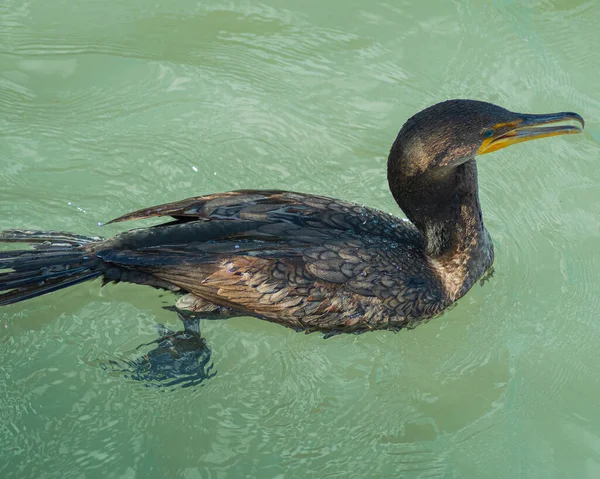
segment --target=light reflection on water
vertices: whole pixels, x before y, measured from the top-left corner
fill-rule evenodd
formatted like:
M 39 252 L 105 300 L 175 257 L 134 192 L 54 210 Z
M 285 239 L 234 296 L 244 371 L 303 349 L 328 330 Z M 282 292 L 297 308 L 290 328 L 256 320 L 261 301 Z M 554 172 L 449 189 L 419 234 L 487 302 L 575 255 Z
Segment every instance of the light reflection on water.
M 586 134 L 523 145 L 484 158 L 479 169 L 485 220 L 496 245 L 496 274 L 484 287 L 476 287 L 450 313 L 412 331 L 321 339 L 248 318 L 203 323 L 202 333 L 210 347 L 216 376 L 192 388 L 150 388 L 99 367 L 99 362 L 133 357 L 136 346 L 156 339 L 155 322 L 179 329 L 175 316 L 164 310 L 174 299 L 149 288 L 87 284 L 0 311 L 0 474 L 4 477 L 399 477 L 597 477 L 600 473 L 600 416 L 597 409 L 599 266 L 600 105 L 596 83 L 600 59 L 595 47 L 600 8 L 594 1 L 396 3 L 324 2 L 213 3 L 81 2 L 74 4 L 6 1 L 0 8 L 0 226 L 72 230 L 80 233 L 109 235 L 121 230 L 119 226 L 98 227 L 98 223 L 139 207 L 200 194 L 246 187 L 281 188 L 338 196 L 396 213 L 385 179 L 385 154 L 403 121 L 422 107 L 453 96 L 477 98 L 525 112 L 577 111 L 587 119 Z

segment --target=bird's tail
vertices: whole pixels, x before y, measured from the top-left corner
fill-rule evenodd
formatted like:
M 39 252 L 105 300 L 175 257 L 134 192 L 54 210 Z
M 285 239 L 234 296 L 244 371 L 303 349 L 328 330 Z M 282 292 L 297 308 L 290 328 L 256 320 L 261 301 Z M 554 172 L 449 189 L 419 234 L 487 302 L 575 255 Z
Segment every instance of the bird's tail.
M 92 279 L 102 275 L 100 268 L 101 261 L 89 252 L 91 243 L 102 241 L 102 238 L 81 236 L 67 233 L 42 231 L 9 230 L 0 232 L 0 243 L 29 243 L 34 249 L 0 251 L 0 306 L 16 303 Z

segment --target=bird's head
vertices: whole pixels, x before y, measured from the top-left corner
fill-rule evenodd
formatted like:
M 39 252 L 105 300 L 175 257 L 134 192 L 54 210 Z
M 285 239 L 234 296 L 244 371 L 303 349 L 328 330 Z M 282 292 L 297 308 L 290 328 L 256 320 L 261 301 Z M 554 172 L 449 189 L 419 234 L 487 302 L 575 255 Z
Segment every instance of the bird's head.
M 525 114 L 512 112 L 496 105 L 484 102 L 471 100 L 449 100 L 429 107 L 410 118 L 401 129 L 390 153 L 390 162 L 395 163 L 394 174 L 404 175 L 408 179 L 415 176 L 443 173 L 462 164 L 478 155 L 489 153 L 514 144 L 535 139 L 566 134 L 580 133 L 583 129 L 563 122 L 572 121 L 579 122 L 583 128 L 584 121 L 580 115 L 570 112 L 565 112 L 546 114 Z
M 516 113 L 489 103 L 470 100 L 450 100 L 432 106 L 416 114 L 405 123 L 392 146 L 388 160 L 388 179 L 391 191 L 397 203 L 407 216 L 427 238 L 427 248 L 433 255 L 454 248 L 461 240 L 451 232 L 463 231 L 456 224 L 469 225 L 472 231 L 482 230 L 483 226 L 478 197 L 477 169 L 475 157 L 518 143 L 534 139 L 581 132 L 584 125 L 582 117 L 575 113 L 567 112 L 547 114 L 526 114 Z M 580 123 L 581 127 L 565 124 L 568 120 Z

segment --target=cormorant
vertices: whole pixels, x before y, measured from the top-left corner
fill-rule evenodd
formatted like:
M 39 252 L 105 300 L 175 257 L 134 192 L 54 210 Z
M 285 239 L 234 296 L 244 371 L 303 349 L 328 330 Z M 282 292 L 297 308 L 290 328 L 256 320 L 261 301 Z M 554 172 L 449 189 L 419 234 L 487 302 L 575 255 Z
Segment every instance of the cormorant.
M 493 104 L 470 100 L 450 100 L 432 106 L 411 117 L 402 127 L 389 153 L 387 173 L 391 193 L 409 221 L 376 210 L 328 197 L 276 190 L 244 190 L 202 196 L 140 210 L 117 218 L 113 222 L 160 216 L 172 217 L 170 221 L 154 227 L 134 229 L 108 239 L 55 232 L 10 230 L 0 233 L 0 242 L 32 243 L 34 249 L 0 252 L 0 305 L 8 305 L 99 277 L 105 282 L 131 282 L 174 291 L 181 295 L 175 307 L 207 319 L 244 315 L 253 316 L 300 330 L 330 333 L 402 328 L 437 315 L 464 295 L 490 269 L 494 256 L 492 242 L 483 222 L 478 194 L 476 157 L 526 140 L 579 132 L 583 129 L 570 125 L 544 126 L 571 119 L 585 126 L 581 115 L 569 112 L 538 115 L 514 113 Z

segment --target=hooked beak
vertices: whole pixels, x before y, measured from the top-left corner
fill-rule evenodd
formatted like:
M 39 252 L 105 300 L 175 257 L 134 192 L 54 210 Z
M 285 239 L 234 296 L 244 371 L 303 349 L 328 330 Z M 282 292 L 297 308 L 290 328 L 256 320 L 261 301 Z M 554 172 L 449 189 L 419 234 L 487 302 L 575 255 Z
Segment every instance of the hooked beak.
M 543 114 L 520 114 L 518 119 L 512 122 L 498 124 L 493 127 L 494 134 L 491 137 L 484 140 L 477 153 L 478 154 L 486 154 L 506 147 L 514 144 L 535 139 L 567 134 L 581 133 L 584 126 L 584 119 L 579 115 L 572 112 L 559 112 L 561 113 Z M 581 127 L 570 125 L 540 126 L 566 121 L 575 121 L 580 123 Z

